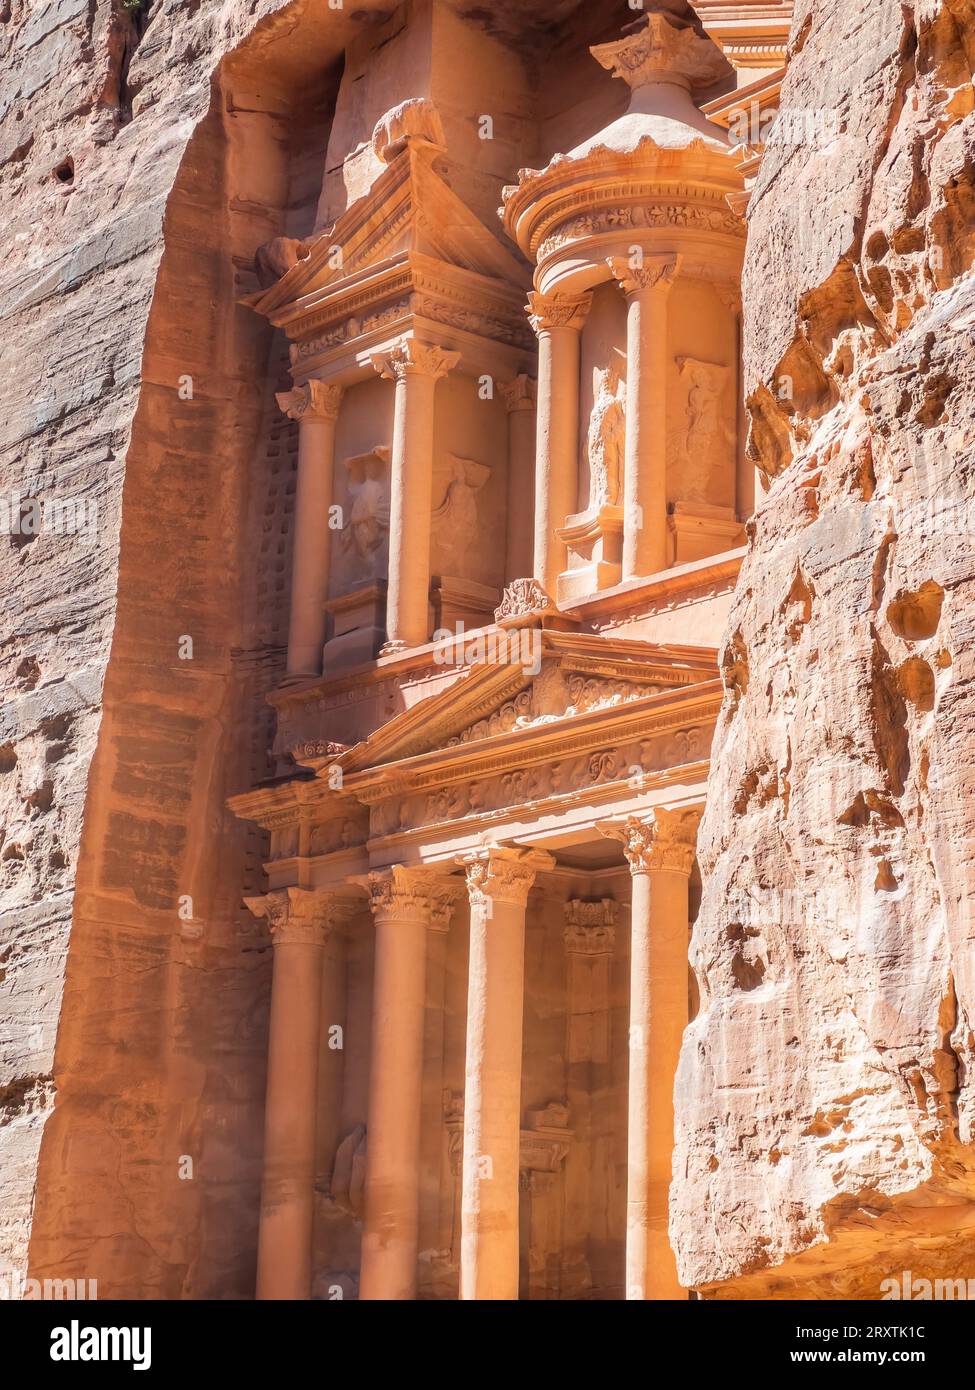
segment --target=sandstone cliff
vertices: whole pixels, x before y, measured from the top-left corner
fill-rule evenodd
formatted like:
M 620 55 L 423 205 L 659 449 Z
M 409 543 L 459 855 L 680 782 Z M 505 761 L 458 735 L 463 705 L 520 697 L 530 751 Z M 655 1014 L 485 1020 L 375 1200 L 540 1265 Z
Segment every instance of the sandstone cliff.
M 262 2 L 10 0 L 0 6 L 0 193 L 6 230 L 0 282 L 4 402 L 0 446 L 4 495 L 70 503 L 83 526 L 12 535 L 3 550 L 0 919 L 0 1268 L 99 1279 L 99 1294 L 250 1293 L 260 1144 L 266 956 L 240 949 L 240 883 L 259 872 L 259 849 L 222 808 L 226 792 L 266 774 L 268 727 L 262 699 L 281 639 L 273 599 L 280 594 L 288 437 L 259 469 L 251 453 L 267 390 L 267 342 L 253 318 L 236 307 L 235 259 L 252 263 L 255 246 L 313 209 L 316 192 L 288 179 L 287 152 L 293 99 L 302 98 L 308 152 L 320 161 L 324 144 L 291 31 L 301 6 Z M 243 618 L 240 595 L 265 590 L 262 622 Z M 315 58 L 327 64 L 342 48 L 337 30 Z M 269 44 L 281 55 L 273 81 L 261 68 Z
M 975 541 L 975 299 L 973 211 L 975 8 L 970 0 L 804 0 L 797 5 L 782 106 L 818 114 L 823 138 L 770 142 L 751 202 L 744 294 L 751 450 L 769 485 L 753 521 L 724 656 L 726 691 L 699 850 L 705 889 L 691 949 L 702 1001 L 682 1049 L 671 1227 L 684 1281 L 718 1297 L 877 1297 L 886 1274 L 966 1275 L 975 1251 L 972 1060 L 975 977 L 972 905 Z

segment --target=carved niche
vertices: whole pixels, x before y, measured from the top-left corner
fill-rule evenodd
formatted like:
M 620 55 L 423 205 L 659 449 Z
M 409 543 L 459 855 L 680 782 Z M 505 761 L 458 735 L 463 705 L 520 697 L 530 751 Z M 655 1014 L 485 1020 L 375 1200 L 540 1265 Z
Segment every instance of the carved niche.
M 491 476 L 491 466 L 452 454 L 448 456 L 449 478 L 441 503 L 433 510 L 434 542 L 439 568 L 442 573 L 459 576 L 467 573 L 472 548 L 485 537 L 486 531 L 478 512 L 477 495 Z
M 390 448 L 376 445 L 370 452 L 348 458 L 343 462 L 348 474 L 351 503 L 343 535 L 343 545 L 349 568 L 362 578 L 383 570 L 389 531 L 389 486 L 388 481 Z

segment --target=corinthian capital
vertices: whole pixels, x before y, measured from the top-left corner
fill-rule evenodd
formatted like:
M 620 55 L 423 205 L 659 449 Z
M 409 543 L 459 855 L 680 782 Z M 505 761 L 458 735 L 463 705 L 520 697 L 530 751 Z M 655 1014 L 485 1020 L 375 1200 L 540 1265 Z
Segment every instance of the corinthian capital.
M 568 953 L 589 956 L 612 954 L 615 946 L 615 928 L 619 905 L 609 898 L 596 902 L 574 899 L 567 901 L 565 905 L 565 924 L 563 932 L 563 940 Z
M 489 847 L 460 856 L 457 860 L 465 869 L 469 898 L 471 906 L 481 906 L 489 901 L 514 903 L 524 907 L 537 873 L 555 867 L 555 857 L 546 852 L 528 849 L 523 850 L 504 847 Z
M 526 307 L 531 325 L 536 334 L 555 328 L 567 327 L 579 330 L 583 327 L 591 305 L 591 297 L 588 293 L 580 296 L 573 296 L 554 294 L 546 295 L 533 291 L 529 295 Z
M 370 872 L 364 880 L 369 896 L 369 905 L 376 920 L 408 921 L 421 924 L 433 930 L 444 931 L 448 929 L 454 906 L 462 890 L 460 880 L 452 880 L 441 872 L 422 867 L 408 867 L 397 865 L 386 869 Z
M 721 51 L 711 39 L 699 36 L 691 26 L 672 21 L 663 13 L 651 13 L 644 26 L 620 40 L 591 47 L 590 52 L 603 67 L 635 89 L 666 76 L 671 79 L 681 77 L 689 87 L 705 87 L 712 84 L 728 70 L 728 64 Z
M 254 915 L 266 919 L 274 947 L 293 945 L 323 946 L 331 931 L 344 917 L 344 910 L 338 910 L 330 894 L 324 891 L 292 887 L 273 891 L 263 896 L 245 898 L 245 903 Z
M 645 255 L 638 265 L 634 266 L 629 257 L 609 257 L 606 263 L 623 291 L 628 296 L 647 290 L 658 289 L 662 292 L 668 291 L 679 269 L 679 257 L 675 255 Z
M 399 380 L 409 375 L 427 376 L 437 380 L 455 367 L 460 360 L 460 353 L 448 351 L 438 346 L 421 343 L 414 339 L 406 339 L 390 351 L 373 355 L 371 359 L 373 367 L 384 378 Z
M 632 873 L 666 870 L 690 874 L 694 861 L 700 812 L 696 810 L 670 810 L 659 808 L 647 818 L 632 816 L 620 821 L 599 823 L 597 827 L 600 833 L 621 843 Z
M 520 374 L 510 381 L 499 383 L 506 409 L 510 413 L 518 411 L 529 411 L 534 408 L 537 394 L 537 382 L 526 374 Z
M 291 420 L 301 420 L 307 418 L 315 418 L 336 421 L 343 393 L 341 386 L 312 378 L 306 383 L 287 392 L 276 393 L 276 400 L 279 407 Z

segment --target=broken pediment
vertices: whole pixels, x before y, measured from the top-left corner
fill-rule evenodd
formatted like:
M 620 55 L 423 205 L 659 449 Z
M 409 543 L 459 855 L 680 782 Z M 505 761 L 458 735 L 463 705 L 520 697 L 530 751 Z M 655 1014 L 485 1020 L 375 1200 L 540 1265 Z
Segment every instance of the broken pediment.
M 474 332 L 483 331 L 487 319 L 488 335 L 512 343 L 529 342 L 531 334 L 522 310 L 531 275 L 525 263 L 502 242 L 450 188 L 437 168 L 439 149 L 427 140 L 394 139 L 392 130 L 383 151 L 390 160 L 369 191 L 348 208 L 331 228 L 294 247 L 293 255 L 281 256 L 279 247 L 261 248 L 258 257 L 261 266 L 288 266 L 278 280 L 241 301 L 282 328 L 301 345 L 292 355 L 307 356 L 303 349 L 311 339 L 325 348 L 412 315 L 444 318 L 438 299 L 448 304 L 447 322 Z
M 620 641 L 591 635 L 543 631 L 536 628 L 507 631 L 490 629 L 444 642 L 445 664 L 470 661 L 458 679 L 446 689 L 410 707 L 340 757 L 303 757 L 298 760 L 323 772 L 337 760 L 347 775 L 438 752 L 448 752 L 485 740 L 526 732 L 715 679 L 715 656 L 706 649 L 670 647 L 630 640 Z

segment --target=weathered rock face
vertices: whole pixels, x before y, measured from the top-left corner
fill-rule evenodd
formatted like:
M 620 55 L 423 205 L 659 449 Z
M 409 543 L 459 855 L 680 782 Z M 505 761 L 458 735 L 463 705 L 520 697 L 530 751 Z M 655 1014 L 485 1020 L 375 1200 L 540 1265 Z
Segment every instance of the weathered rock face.
M 301 5 L 154 0 L 147 4 L 12 1 L 0 9 L 0 190 L 7 230 L 0 294 L 4 366 L 0 458 L 5 505 L 19 515 L 19 495 L 68 508 L 57 532 L 30 522 L 3 544 L 0 905 L 0 1267 L 98 1280 L 100 1294 L 250 1293 L 263 1080 L 267 953 L 242 948 L 240 886 L 259 875 L 260 844 L 222 809 L 226 793 L 267 773 L 268 716 L 261 703 L 279 651 L 290 443 L 286 432 L 263 459 L 255 456 L 256 429 L 279 370 L 258 322 L 238 308 L 234 265 L 275 233 L 310 230 L 328 129 L 317 127 L 329 65 L 351 32 L 346 16 L 304 50 L 290 39 Z M 295 102 L 302 104 L 305 158 L 317 164 L 313 187 L 287 149 Z M 261 77 L 268 44 L 276 47 L 275 81 Z
M 681 1064 L 671 1226 L 683 1281 L 718 1297 L 879 1297 L 882 1278 L 901 1273 L 965 1276 L 975 1252 L 975 1166 L 972 1086 L 975 950 L 972 934 L 973 603 L 975 599 L 975 282 L 973 263 L 975 6 L 969 1 L 806 0 L 797 6 L 783 106 L 823 113 L 828 139 L 769 145 L 751 205 L 745 286 L 746 360 L 754 458 L 768 476 L 768 492 L 754 519 L 724 655 L 726 694 L 699 847 L 705 891 L 691 949 L 702 1005 L 685 1038 Z

